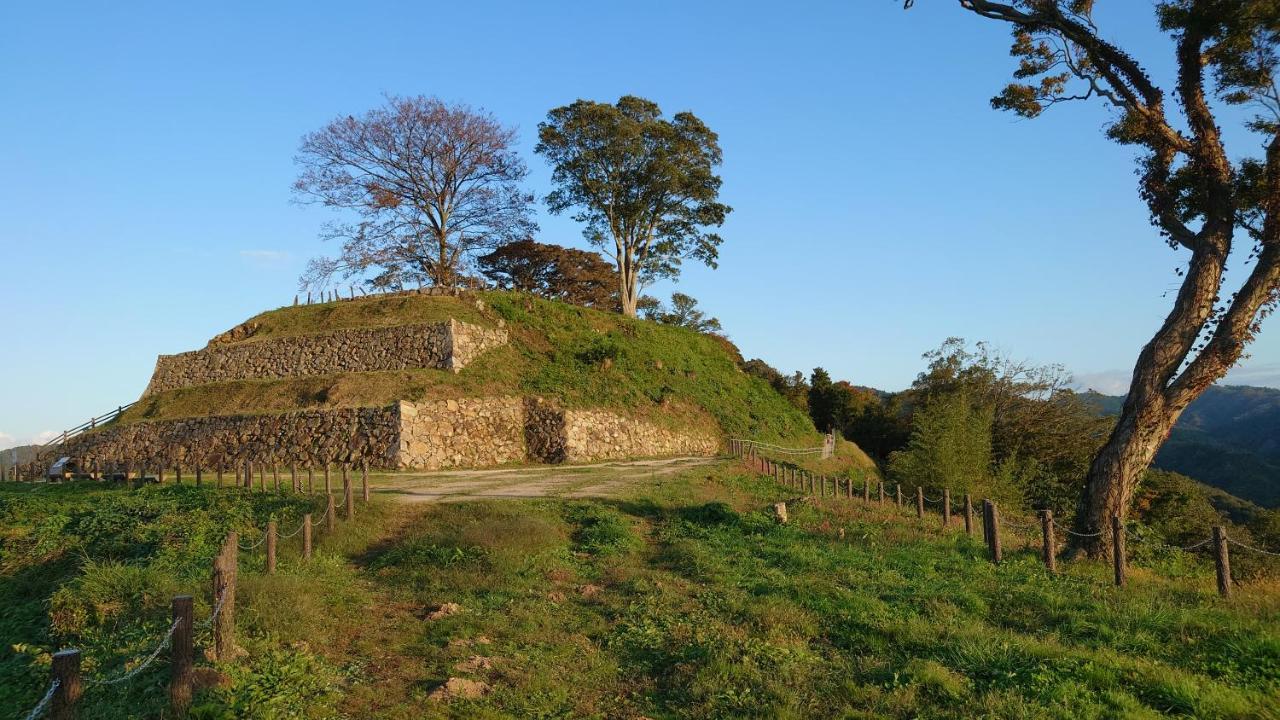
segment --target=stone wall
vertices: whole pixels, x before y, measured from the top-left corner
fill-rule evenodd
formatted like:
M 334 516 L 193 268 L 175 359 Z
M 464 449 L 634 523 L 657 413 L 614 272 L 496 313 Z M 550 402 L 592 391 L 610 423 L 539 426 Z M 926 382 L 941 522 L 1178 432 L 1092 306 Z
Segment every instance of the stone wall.
M 116 467 L 123 463 L 157 469 L 162 462 L 167 467 L 232 468 L 237 461 L 250 460 L 259 463 L 310 465 L 368 462 L 372 466 L 382 467 L 393 464 L 398 449 L 399 417 L 394 407 L 320 410 L 271 415 L 209 417 L 141 423 L 106 428 L 71 439 L 57 455 L 72 457 L 80 468 L 88 468 L 95 459 L 101 468 Z
M 581 462 L 651 456 L 702 455 L 714 455 L 720 447 L 716 436 L 686 430 L 676 431 L 651 423 L 628 418 L 611 412 L 596 410 L 566 410 L 564 414 L 564 460 L 571 462 Z
M 151 381 L 142 397 L 176 388 L 226 381 L 253 379 L 271 379 L 339 373 L 432 368 L 446 369 L 458 372 L 482 353 L 506 343 L 509 336 L 504 328 L 487 328 L 454 320 L 439 323 L 407 325 L 384 328 L 352 329 L 320 334 L 266 338 L 230 344 L 218 343 L 201 350 L 159 357 Z
M 395 464 L 399 467 L 430 470 L 465 467 L 482 467 L 525 461 L 527 455 L 524 434 L 524 402 L 517 397 L 486 397 L 398 403 L 397 408 L 400 425 L 399 445 Z
M 71 457 L 78 468 L 89 469 L 95 460 L 100 469 L 131 467 L 231 468 L 244 460 L 271 465 L 314 466 L 368 462 L 372 467 L 428 470 L 493 466 L 527 461 L 553 463 L 677 455 L 712 455 L 719 449 L 717 436 L 699 432 L 674 430 L 600 410 L 567 410 L 539 398 L 499 396 L 398 403 L 384 408 L 315 410 L 268 415 L 206 417 L 111 426 L 71 439 L 57 455 Z

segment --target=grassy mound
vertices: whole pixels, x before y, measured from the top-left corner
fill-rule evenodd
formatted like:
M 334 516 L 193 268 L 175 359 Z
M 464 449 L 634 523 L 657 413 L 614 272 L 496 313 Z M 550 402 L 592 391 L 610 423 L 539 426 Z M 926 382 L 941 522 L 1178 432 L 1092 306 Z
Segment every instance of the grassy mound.
M 697 427 L 715 424 L 723 434 L 797 443 L 816 443 L 817 434 L 808 418 L 761 380 L 741 372 L 733 348 L 720 339 L 683 329 L 513 293 L 482 292 L 486 307 L 479 309 L 473 300 L 446 297 L 398 296 L 285 308 L 260 315 L 245 323 L 253 332 L 239 342 L 250 342 L 273 336 L 312 333 L 352 327 L 381 327 L 449 318 L 490 326 L 503 319 L 512 336 L 508 346 L 486 353 L 458 374 L 433 369 L 332 375 L 280 380 L 229 382 L 176 390 L 147 398 L 126 413 L 122 422 L 245 413 L 268 413 L 310 408 L 374 406 L 400 401 L 508 394 L 534 394 L 558 399 L 568 407 L 608 407 L 660 423 Z

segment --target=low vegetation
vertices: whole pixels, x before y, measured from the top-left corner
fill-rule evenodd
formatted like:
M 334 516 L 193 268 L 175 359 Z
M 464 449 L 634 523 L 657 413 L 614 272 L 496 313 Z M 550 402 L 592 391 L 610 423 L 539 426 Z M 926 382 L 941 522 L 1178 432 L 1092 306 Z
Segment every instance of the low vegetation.
M 979 541 L 898 512 L 842 499 L 793 503 L 790 523 L 780 526 L 766 509 L 787 491 L 736 466 L 725 465 L 650 484 L 615 499 L 503 501 L 411 506 L 376 503 L 352 526 L 320 542 L 317 558 L 305 566 L 286 545 L 278 575 L 255 572 L 256 555 L 244 552 L 238 629 L 248 657 L 220 668 L 226 680 L 196 696 L 195 717 L 631 717 L 954 717 L 956 713 L 1011 718 L 1275 717 L 1280 684 L 1280 602 L 1273 580 L 1247 583 L 1228 601 L 1215 596 L 1211 566 L 1179 552 L 1135 552 L 1129 588 L 1113 589 L 1104 563 L 1064 562 L 1058 578 L 1046 575 L 1030 539 L 1009 538 L 1005 563 L 990 565 Z M 44 683 L 48 651 L 72 642 L 87 643 L 94 670 L 112 671 L 160 632 L 171 591 L 195 591 L 198 617 L 207 617 L 207 561 L 226 523 L 260 524 L 270 513 L 293 513 L 305 500 L 172 486 L 135 491 L 76 486 L 36 491 L 5 486 L 0 497 L 6 531 L 0 587 L 6 636 L 18 640 L 0 659 L 0 706 L 21 709 L 35 702 Z M 156 668 L 116 693 L 90 687 L 85 716 L 158 715 L 163 704 L 164 668 Z M 439 699 L 448 679 L 471 680 L 475 698 Z

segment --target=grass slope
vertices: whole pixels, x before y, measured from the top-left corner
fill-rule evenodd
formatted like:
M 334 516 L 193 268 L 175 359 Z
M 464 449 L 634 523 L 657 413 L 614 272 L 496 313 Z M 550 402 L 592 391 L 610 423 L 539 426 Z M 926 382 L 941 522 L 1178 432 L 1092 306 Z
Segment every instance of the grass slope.
M 1004 565 L 988 563 L 978 542 L 894 511 L 829 499 L 794 506 L 791 525 L 779 526 L 763 510 L 784 491 L 731 465 L 676 478 L 616 500 L 526 500 L 401 507 L 377 504 L 352 527 L 320 542 L 316 561 L 304 566 L 286 543 L 278 575 L 262 576 L 246 553 L 240 593 L 240 639 L 250 656 L 224 670 L 228 684 L 197 696 L 197 717 L 504 718 L 978 717 L 1025 718 L 1276 718 L 1280 691 L 1280 599 L 1273 584 L 1245 587 L 1227 602 L 1214 596 L 1211 568 L 1179 555 L 1140 554 L 1125 590 L 1111 588 L 1105 564 L 1065 563 L 1061 577 L 1048 578 L 1032 550 L 1012 538 Z M 0 655 L 0 711 L 23 710 L 37 699 L 44 677 L 45 650 L 89 636 L 91 664 L 116 662 L 94 648 L 114 647 L 164 626 L 170 589 L 192 582 L 203 617 L 206 553 L 166 551 L 219 530 L 207 523 L 230 508 L 255 522 L 291 500 L 188 488 L 154 488 L 139 492 L 76 488 L 61 489 L 40 505 L 27 501 L 23 489 L 0 488 L 6 531 L 0 588 L 6 635 L 38 646 Z M 91 687 L 83 717 L 157 716 L 163 706 L 163 666 L 114 694 Z M 475 700 L 435 701 L 427 696 L 450 676 L 484 681 L 493 691 Z M 64 607 L 94 608 L 68 637 L 58 620 Z M 132 552 L 127 581 L 104 569 L 123 552 Z M 107 541 L 136 517 L 149 518 L 142 532 Z M 447 602 L 460 604 L 462 612 L 431 620 L 430 611 Z
M 258 332 L 243 343 L 274 335 L 308 333 L 345 327 L 384 326 L 450 317 L 491 326 L 504 319 L 512 337 L 510 345 L 483 355 L 459 374 L 439 370 L 357 373 L 273 381 L 230 382 L 178 390 L 148 398 L 126 413 L 123 422 L 209 415 L 280 412 L 309 408 L 387 405 L 395 401 L 507 394 L 534 394 L 557 398 L 569 407 L 601 407 L 621 410 L 660 423 L 688 426 L 718 426 L 725 434 L 796 443 L 817 441 L 811 421 L 763 381 L 739 371 L 735 357 L 723 341 L 688 330 L 513 293 L 483 292 L 486 308 L 482 311 L 472 302 L 446 297 L 400 296 L 285 308 L 255 317 Z

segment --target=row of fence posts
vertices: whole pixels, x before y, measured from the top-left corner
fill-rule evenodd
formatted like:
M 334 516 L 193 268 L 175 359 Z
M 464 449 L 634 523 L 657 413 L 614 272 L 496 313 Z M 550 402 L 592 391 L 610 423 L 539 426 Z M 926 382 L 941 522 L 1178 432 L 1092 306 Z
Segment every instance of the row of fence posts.
M 815 475 L 800 467 L 766 458 L 749 442 L 733 440 L 730 446 L 735 456 L 745 459 L 754 470 L 790 487 L 826 496 L 829 483 L 832 497 L 854 497 L 853 478 L 829 478 L 824 475 Z M 984 542 L 992 563 L 999 564 L 1003 559 L 1000 515 L 997 502 L 983 498 L 981 507 Z M 1231 582 L 1229 544 L 1225 526 L 1213 526 L 1212 535 L 1218 593 L 1223 597 L 1231 596 Z M 1124 522 L 1117 516 L 1112 516 L 1110 526 L 1114 585 L 1124 587 L 1127 582 L 1126 537 Z M 1057 573 L 1057 552 L 1053 512 L 1047 509 L 1039 511 L 1042 547 L 1041 558 L 1049 573 Z M 966 534 L 974 535 L 973 503 L 969 493 L 963 495 L 963 522 Z M 951 490 L 943 488 L 941 502 L 941 522 L 944 529 L 952 524 Z M 923 520 L 925 515 L 924 487 L 917 486 L 914 499 L 917 518 Z M 863 502 L 871 501 L 871 482 L 864 478 L 862 493 Z M 902 485 L 898 484 L 895 490 L 895 504 L 899 509 L 903 506 Z M 878 503 L 885 505 L 885 483 L 878 482 Z
M 263 464 L 255 466 L 252 460 L 234 464 L 234 485 L 252 490 L 255 468 L 257 472 L 258 489 L 264 492 L 267 488 L 267 466 Z M 128 463 L 121 463 L 110 467 L 104 473 L 109 475 L 123 474 L 125 481 L 134 479 L 134 466 Z M 303 492 L 303 478 L 296 465 L 290 465 L 288 471 L 292 490 L 299 493 Z M 270 470 L 272 487 L 278 492 L 283 490 L 279 465 L 271 465 Z M 315 469 L 309 465 L 305 470 L 305 492 L 309 494 L 314 492 Z M 368 501 L 368 464 L 366 460 L 360 465 L 363 498 Z M 325 493 L 332 492 L 331 474 L 332 464 L 326 463 L 322 470 Z M 104 471 L 96 461 L 92 461 L 88 474 L 91 479 L 98 480 L 103 477 Z M 215 470 L 216 487 L 221 488 L 225 486 L 225 467 L 220 465 Z M 204 468 L 197 464 L 194 468 L 194 484 L 198 487 L 204 484 Z M 174 468 L 174 484 L 183 484 L 183 467 L 177 464 Z M 345 486 L 353 466 L 341 463 L 340 471 Z M 166 468 L 162 466 L 156 470 L 156 481 L 163 484 L 167 479 Z M 138 466 L 137 479 L 147 478 L 149 470 L 144 466 Z M 13 466 L 9 471 L 14 481 L 22 480 L 18 472 L 18 466 Z
M 212 572 L 212 596 L 214 603 L 210 621 L 214 659 L 222 662 L 236 657 L 235 632 L 236 591 L 239 569 L 239 533 L 231 530 L 213 561 Z M 175 716 L 182 716 L 190 706 L 193 694 L 194 629 L 192 596 L 183 595 L 172 598 L 172 626 L 168 642 L 170 646 L 170 705 Z M 74 717 L 77 704 L 81 698 L 85 681 L 81 674 L 81 650 L 70 648 L 54 653 L 52 660 L 49 705 L 49 717 L 55 720 L 66 720 Z M 274 574 L 277 568 L 278 522 L 274 519 L 268 521 L 261 544 L 265 545 L 265 573 Z M 305 513 L 300 528 L 302 559 L 310 560 L 313 553 L 313 515 Z M 344 519 L 349 521 L 355 518 L 353 485 L 344 471 Z M 326 492 L 325 520 L 327 533 L 335 532 L 336 506 L 333 492 Z M 367 503 L 370 498 L 366 472 L 364 476 L 362 499 Z M 40 713 L 32 712 L 27 718 L 35 718 Z

